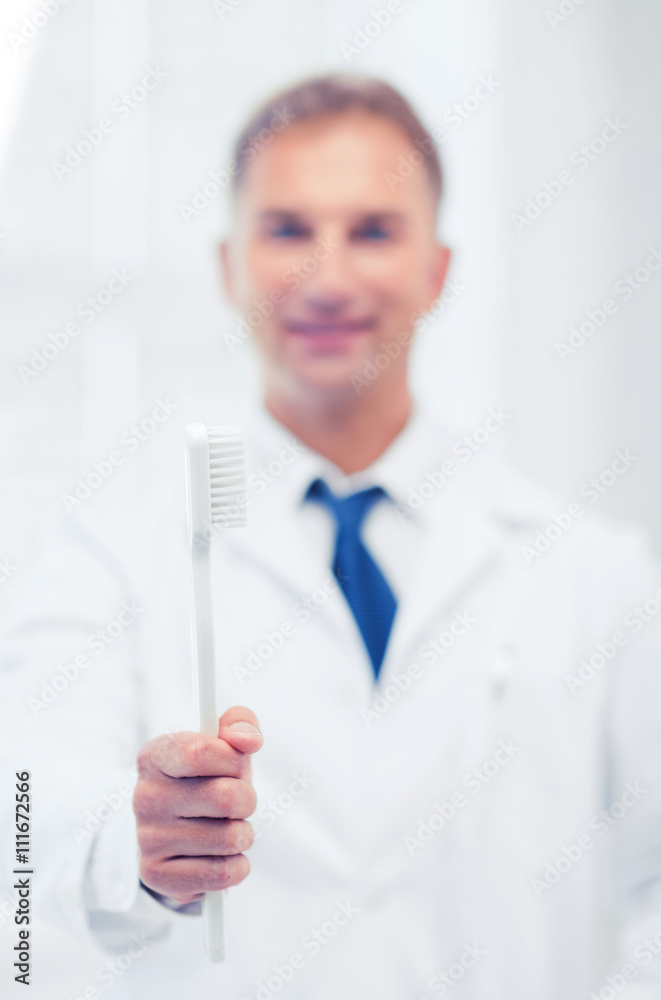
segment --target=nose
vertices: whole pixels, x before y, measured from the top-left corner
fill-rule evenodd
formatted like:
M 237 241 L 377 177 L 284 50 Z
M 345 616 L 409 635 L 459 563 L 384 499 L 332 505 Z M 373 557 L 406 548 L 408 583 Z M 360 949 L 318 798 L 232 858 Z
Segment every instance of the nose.
M 301 291 L 304 301 L 308 307 L 324 314 L 333 314 L 346 309 L 356 296 L 357 291 L 355 275 L 351 263 L 349 249 L 343 240 L 338 238 L 319 242 L 320 251 L 317 259 L 318 265 L 303 284 Z

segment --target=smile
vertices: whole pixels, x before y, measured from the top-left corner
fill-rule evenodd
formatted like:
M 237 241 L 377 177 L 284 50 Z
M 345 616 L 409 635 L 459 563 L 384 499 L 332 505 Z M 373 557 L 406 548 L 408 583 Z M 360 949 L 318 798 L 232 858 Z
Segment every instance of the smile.
M 345 335 L 352 335 L 372 331 L 376 325 L 376 320 L 372 318 L 365 318 L 356 320 L 332 320 L 318 321 L 290 320 L 285 322 L 285 328 L 288 333 L 313 337 L 335 337 Z

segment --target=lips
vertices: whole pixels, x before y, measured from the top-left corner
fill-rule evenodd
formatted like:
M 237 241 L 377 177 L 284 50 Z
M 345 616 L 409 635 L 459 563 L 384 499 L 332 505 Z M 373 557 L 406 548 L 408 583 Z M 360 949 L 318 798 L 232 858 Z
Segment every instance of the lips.
M 293 319 L 287 320 L 284 325 L 287 332 L 298 335 L 316 338 L 328 338 L 348 336 L 372 331 L 376 325 L 376 319 L 369 317 L 357 319 L 305 320 Z

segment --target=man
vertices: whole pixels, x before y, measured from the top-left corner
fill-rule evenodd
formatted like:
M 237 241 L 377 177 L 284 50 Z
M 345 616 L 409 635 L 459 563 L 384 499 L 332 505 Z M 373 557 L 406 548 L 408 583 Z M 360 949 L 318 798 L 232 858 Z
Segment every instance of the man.
M 223 713 L 217 738 L 194 735 L 186 670 L 184 546 L 175 535 L 173 506 L 154 522 L 151 541 L 140 528 L 140 560 L 131 559 L 126 525 L 100 532 L 81 521 L 76 538 L 52 557 L 54 597 L 44 576 L 49 612 L 29 654 L 13 652 L 25 669 L 17 684 L 24 693 L 35 648 L 52 652 L 54 621 L 87 640 L 123 601 L 137 620 L 120 638 L 38 717 L 20 763 L 45 784 L 49 755 L 64 772 L 55 796 L 42 786 L 36 817 L 43 908 L 76 933 L 130 957 L 121 978 L 128 995 L 321 999 L 455 996 L 481 1000 L 576 1000 L 588 996 L 658 997 L 661 985 L 660 828 L 657 572 L 634 531 L 609 526 L 532 487 L 498 460 L 488 442 L 509 417 L 495 407 L 467 438 L 437 427 L 411 399 L 406 372 L 415 321 L 431 307 L 443 287 L 450 252 L 435 239 L 440 173 L 433 144 L 406 102 L 385 83 L 324 77 L 279 95 L 250 122 L 237 145 L 233 228 L 220 256 L 228 295 L 252 325 L 264 372 L 264 408 L 249 420 L 249 527 L 213 542 L 215 594 Z M 232 886 L 227 896 L 228 960 L 220 967 L 204 961 L 198 915 L 201 893 Z M 130 810 L 127 778 L 137 758 L 137 777 Z M 74 582 L 60 580 L 64 557 Z
M 254 331 L 264 365 L 264 399 L 266 410 L 303 443 L 348 474 L 365 469 L 381 455 L 407 424 L 412 409 L 406 371 L 414 315 L 427 311 L 441 292 L 450 252 L 435 240 L 435 221 L 441 176 L 431 142 L 401 100 L 384 88 L 341 85 L 327 80 L 274 102 L 288 109 L 294 123 L 255 158 L 250 168 L 239 159 L 233 236 L 220 248 L 228 296 L 245 316 L 259 301 L 273 302 L 272 309 Z M 393 187 L 388 173 L 418 150 L 400 123 L 365 109 L 371 98 L 392 109 L 430 150 L 431 167 L 418 152 L 422 165 L 408 182 Z M 177 861 L 156 872 L 143 853 L 143 863 L 154 887 L 181 891 L 179 868 L 188 872 L 190 865 Z M 385 350 L 390 364 L 364 392 L 355 392 L 363 366 Z M 246 872 L 246 859 L 230 851 L 220 864 L 221 884 L 238 880 L 233 871 Z M 137 792 L 139 817 L 143 797 L 156 796 L 164 809 L 162 787 L 151 788 L 149 754 Z M 320 250 L 318 267 L 310 274 L 295 275 L 296 262 Z M 254 810 L 254 794 L 241 782 L 241 816 Z M 242 735 L 238 749 L 257 749 L 256 734 Z M 236 826 L 226 826 L 228 837 L 246 837 Z M 182 895 L 188 901 L 196 885 L 193 876 Z M 222 858 L 216 824 L 209 832 Z M 249 138 L 242 135 L 237 148 L 245 151 Z M 261 115 L 248 131 L 260 133 Z M 305 104 L 306 100 L 320 106 L 312 114 Z M 166 829 L 173 829 L 166 811 Z M 164 837 L 162 853 L 170 847 Z M 152 752 L 162 752 L 157 741 Z M 227 766 L 221 757 L 215 766 Z M 197 867 L 207 872 L 208 862 Z

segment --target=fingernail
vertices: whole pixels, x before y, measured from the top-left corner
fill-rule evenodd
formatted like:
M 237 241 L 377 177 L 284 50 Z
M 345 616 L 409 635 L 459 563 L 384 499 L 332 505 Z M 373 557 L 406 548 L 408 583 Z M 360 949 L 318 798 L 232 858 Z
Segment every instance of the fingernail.
M 229 726 L 230 732 L 235 732 L 253 735 L 262 735 L 259 729 L 258 729 L 253 725 L 248 722 L 242 721 L 237 721 Z

